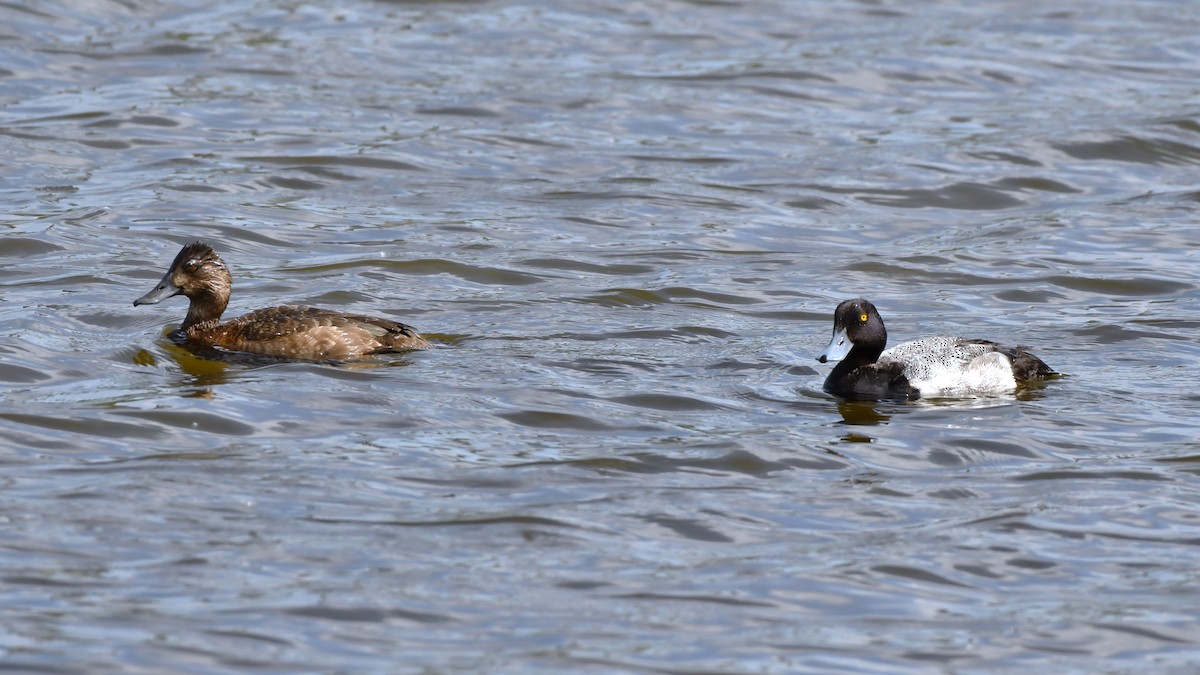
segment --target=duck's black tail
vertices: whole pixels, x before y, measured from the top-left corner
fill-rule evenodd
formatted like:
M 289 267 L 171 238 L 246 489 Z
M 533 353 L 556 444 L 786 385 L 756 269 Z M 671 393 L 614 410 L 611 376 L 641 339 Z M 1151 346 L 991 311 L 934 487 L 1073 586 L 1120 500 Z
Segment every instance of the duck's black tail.
M 1019 382 L 1025 382 L 1059 375 L 1039 358 L 1031 353 L 1025 347 L 1019 346 L 1014 349 L 1005 349 L 1012 362 L 1015 379 Z

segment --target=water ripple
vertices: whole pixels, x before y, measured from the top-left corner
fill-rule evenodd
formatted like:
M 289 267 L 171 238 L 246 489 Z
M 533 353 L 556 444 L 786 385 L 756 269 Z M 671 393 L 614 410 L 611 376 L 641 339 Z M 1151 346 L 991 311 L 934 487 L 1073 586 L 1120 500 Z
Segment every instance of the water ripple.
M 334 12 L 287 0 L 163 1 L 8 3 L 0 59 L 5 208 L 0 210 L 0 484 L 3 501 L 0 669 L 53 672 L 237 670 L 491 672 L 860 672 L 1011 671 L 1193 670 L 1200 623 L 1191 595 L 1200 522 L 1195 514 L 1200 306 L 1196 268 L 1196 29 L 1178 3 L 1089 2 L 1086 11 L 985 0 L 973 3 L 662 3 L 340 3 Z M 290 363 L 184 350 L 162 336 L 185 312 L 182 297 L 154 314 L 131 308 L 184 242 L 210 240 L 236 273 L 230 315 L 287 301 L 412 318 L 436 349 L 353 364 Z M 1004 397 L 964 401 L 844 403 L 820 390 L 830 365 L 817 363 L 837 301 L 864 294 L 886 308 L 892 340 L 954 332 L 1028 345 L 1068 376 Z

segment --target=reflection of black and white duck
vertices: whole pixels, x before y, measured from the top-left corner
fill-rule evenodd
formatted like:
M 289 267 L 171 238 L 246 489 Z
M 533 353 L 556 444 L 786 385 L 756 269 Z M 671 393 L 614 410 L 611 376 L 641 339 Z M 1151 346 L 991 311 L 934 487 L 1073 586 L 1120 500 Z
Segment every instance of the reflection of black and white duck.
M 219 320 L 229 301 L 232 281 L 228 268 L 211 247 L 201 242 L 194 242 L 183 247 L 158 285 L 148 293 L 134 301 L 134 305 L 154 304 L 179 294 L 185 295 L 190 301 L 188 312 L 179 330 L 188 341 L 203 347 L 219 347 L 227 350 L 308 360 L 340 360 L 382 353 L 426 348 L 430 344 L 410 326 L 383 318 L 349 314 L 317 308 L 286 305 L 257 310 L 223 323 Z
M 1008 348 L 986 340 L 941 336 L 924 338 L 902 343 L 885 351 L 887 331 L 875 306 L 864 298 L 841 302 L 835 311 L 832 341 L 818 358 L 819 362 L 840 361 L 824 382 L 825 391 L 846 399 L 863 400 L 982 396 L 1012 393 L 1023 384 L 1055 374 L 1045 363 L 1022 347 Z

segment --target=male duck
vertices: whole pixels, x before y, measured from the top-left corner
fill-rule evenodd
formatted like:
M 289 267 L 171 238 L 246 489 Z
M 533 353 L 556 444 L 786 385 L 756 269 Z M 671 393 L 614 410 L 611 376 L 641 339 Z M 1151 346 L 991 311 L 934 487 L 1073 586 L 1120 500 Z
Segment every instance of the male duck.
M 1022 384 L 1056 374 L 1045 363 L 1022 347 L 1010 348 L 985 340 L 940 336 L 906 342 L 884 351 L 887 339 L 886 328 L 874 305 L 865 299 L 859 298 L 841 302 L 835 310 L 833 336 L 827 348 L 818 358 L 819 363 L 841 360 L 824 382 L 824 391 L 849 400 L 913 399 L 924 397 L 982 396 L 1011 393 Z
M 231 275 L 226 265 L 209 245 L 198 241 L 183 247 L 158 285 L 148 293 L 134 301 L 134 306 L 157 303 L 181 293 L 190 300 L 188 311 L 179 331 L 189 342 L 205 347 L 217 347 L 234 351 L 307 360 L 343 360 L 380 353 L 428 348 L 429 343 L 410 326 L 381 318 L 347 314 L 323 309 L 286 305 L 257 310 L 222 324 L 219 319 L 227 306 L 231 292 Z

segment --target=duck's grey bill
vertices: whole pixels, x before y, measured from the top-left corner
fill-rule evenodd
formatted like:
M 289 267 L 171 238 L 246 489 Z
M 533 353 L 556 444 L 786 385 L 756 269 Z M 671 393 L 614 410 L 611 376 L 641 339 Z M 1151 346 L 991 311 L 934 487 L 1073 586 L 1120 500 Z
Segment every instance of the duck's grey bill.
M 132 305 L 137 306 L 145 304 L 155 304 L 169 298 L 182 293 L 182 289 L 173 284 L 170 279 L 170 273 L 168 272 L 154 289 L 134 301 Z
M 822 363 L 829 361 L 839 361 L 847 356 L 853 345 L 848 337 L 845 328 L 841 330 L 835 331 L 829 344 L 823 353 L 819 356 L 817 360 Z

